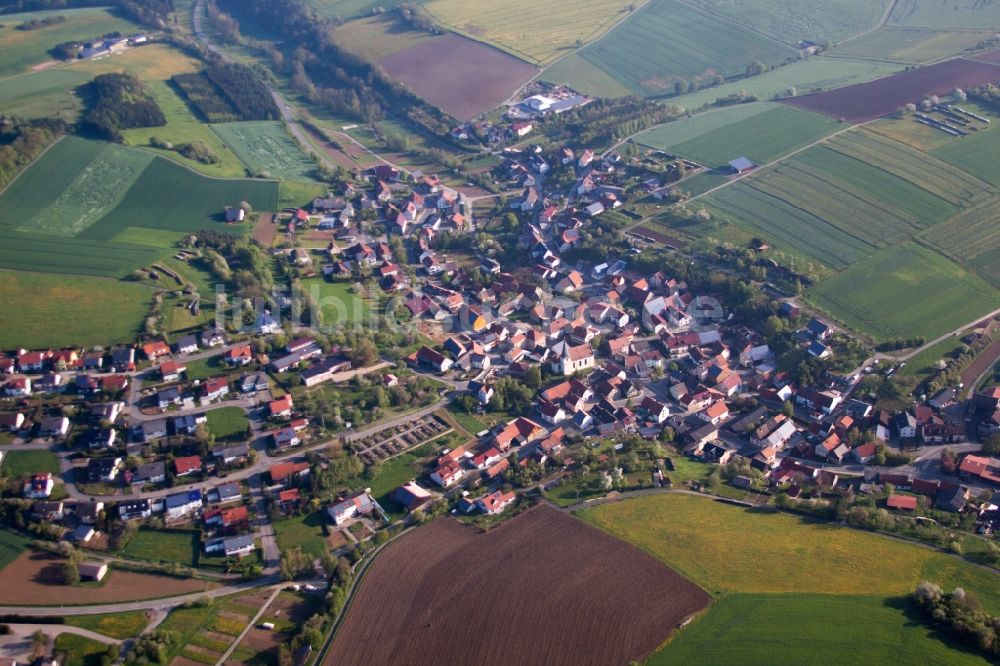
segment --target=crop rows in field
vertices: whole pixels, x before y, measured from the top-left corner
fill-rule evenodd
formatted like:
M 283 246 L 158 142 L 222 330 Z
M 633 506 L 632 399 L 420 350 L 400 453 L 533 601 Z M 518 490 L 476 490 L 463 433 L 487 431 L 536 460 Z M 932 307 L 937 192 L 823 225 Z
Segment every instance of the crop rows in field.
M 841 269 L 873 253 L 874 247 L 819 218 L 782 200 L 740 182 L 711 194 L 704 201 L 714 208 L 727 214 L 739 223 L 751 226 L 767 236 L 803 252 L 836 269 Z
M 740 0 L 691 0 L 691 3 L 713 13 L 772 36 L 788 44 L 793 44 L 803 39 L 837 41 L 862 32 L 877 25 L 888 0 L 825 0 L 821 2 L 804 2 L 800 0 L 755 0 L 751 2 Z
M 482 2 L 478 0 L 434 0 L 424 6 L 436 19 L 460 32 L 495 44 L 534 63 L 543 64 L 552 60 L 563 50 L 574 47 L 577 40 L 585 42 L 595 38 L 623 15 L 629 3 L 622 0 L 593 0 L 583 3 L 573 0 L 543 0 L 527 3 L 516 0 L 497 0 L 493 2 Z
M 923 233 L 921 237 L 925 242 L 949 256 L 963 263 L 971 261 L 982 255 L 1000 247 L 1000 208 L 995 200 L 985 204 L 964 210 L 946 223 L 934 227 Z
M 780 64 L 797 55 L 794 50 L 737 25 L 673 0 L 651 0 L 648 4 L 597 42 L 583 49 L 582 56 L 639 94 L 652 95 L 673 92 L 676 83 L 691 80 L 709 80 L 718 75 L 726 77 L 744 73 L 747 65 L 756 60 L 772 66 Z
M 154 248 L 99 241 L 89 241 L 76 238 L 53 238 L 49 236 L 4 231 L 0 231 L 0 267 L 7 269 L 40 271 L 110 277 L 120 277 L 139 267 L 151 262 L 164 253 Z
M 212 125 L 212 128 L 228 146 L 253 173 L 261 176 L 286 180 L 310 180 L 315 165 L 296 143 L 289 136 L 282 121 L 252 121 Z
M 996 159 L 1000 153 L 1000 130 L 995 127 L 987 129 L 981 129 L 975 133 L 960 139 L 954 139 L 930 151 L 932 155 L 956 166 L 975 176 L 1000 187 L 1000 159 Z M 996 122 L 995 114 L 988 114 L 993 115 Z
M 924 189 L 887 171 L 822 146 L 817 146 L 796 156 L 793 161 L 797 164 L 809 166 L 829 179 L 835 179 L 856 192 L 863 192 L 902 213 L 917 226 L 925 227 L 942 222 L 957 213 L 959 209 L 951 203 Z
M 786 163 L 762 173 L 749 181 L 751 186 L 816 216 L 875 247 L 882 247 L 910 239 L 918 230 L 903 214 L 866 193 L 844 186 L 832 179 L 825 178 L 823 172 L 803 164 Z
M 986 183 L 949 164 L 875 132 L 863 130 L 841 134 L 828 142 L 827 147 L 878 167 L 896 175 L 958 206 L 976 203 L 983 200 L 989 187 Z

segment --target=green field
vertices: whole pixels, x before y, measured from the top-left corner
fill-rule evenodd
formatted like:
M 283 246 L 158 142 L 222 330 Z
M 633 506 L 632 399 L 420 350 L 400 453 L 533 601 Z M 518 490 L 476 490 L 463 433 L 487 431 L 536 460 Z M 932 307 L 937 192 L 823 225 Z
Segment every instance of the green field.
M 950 337 L 920 352 L 907 361 L 907 365 L 897 371 L 897 375 L 912 376 L 922 379 L 936 371 L 938 363 L 946 357 L 953 358 L 952 352 L 966 348 L 957 337 Z
M 220 440 L 227 439 L 245 439 L 249 422 L 243 409 L 239 407 L 223 407 L 207 412 L 207 426 L 210 433 Z
M 364 299 L 353 293 L 353 282 L 329 282 L 322 278 L 310 278 L 301 281 L 302 288 L 320 305 L 324 325 L 331 325 L 340 323 L 353 324 L 363 321 L 371 315 L 371 305 Z
M 220 223 L 223 207 L 247 200 L 255 209 L 273 210 L 277 203 L 277 183 L 270 181 L 209 179 L 169 160 L 155 158 L 140 150 L 68 137 L 59 142 L 16 179 L 0 197 L 0 267 L 42 271 L 119 277 L 166 254 L 163 235 L 157 234 L 155 246 L 113 243 L 113 239 L 127 229 L 134 239 L 139 228 L 173 232 L 178 236 L 211 227 L 226 233 L 242 233 L 246 226 L 230 226 Z M 87 202 L 83 208 L 73 208 L 74 201 Z
M 1000 292 L 979 277 L 966 271 L 936 252 L 910 242 L 881 251 L 820 284 L 807 293 L 811 301 L 851 327 L 880 339 L 919 336 L 932 339 L 1000 306 Z
M 742 79 L 671 98 L 669 102 L 691 110 L 712 104 L 718 99 L 743 91 L 754 95 L 763 100 L 767 100 L 837 88 L 878 78 L 899 71 L 902 66 L 881 62 L 819 57 L 812 57 L 805 60 L 792 63 L 747 79 Z
M 152 301 L 152 289 L 140 284 L 99 278 L 77 276 L 70 280 L 58 275 L 15 271 L 0 271 L 0 307 L 9 312 L 17 311 L 18 316 L 10 318 L 0 329 L 0 349 L 24 346 L 29 348 L 104 345 L 135 340 Z
M 874 27 L 878 24 L 888 0 L 827 0 L 823 2 L 802 2 L 798 0 L 756 0 L 752 2 L 743 2 L 739 0 L 694 0 L 692 4 L 742 25 L 772 36 L 792 46 L 802 39 L 836 42 Z
M 126 556 L 155 562 L 170 563 L 175 563 L 191 567 L 197 566 L 200 553 L 200 536 L 198 530 L 164 530 L 140 529 L 127 543 L 122 552 Z
M 48 450 L 31 449 L 33 450 L 9 451 L 5 452 L 0 467 L 3 474 L 13 477 L 19 477 L 28 476 L 32 474 L 49 472 L 55 475 L 60 472 L 59 460 L 56 454 Z
M 843 154 L 818 146 L 796 156 L 791 162 L 797 166 L 811 169 L 812 174 L 819 174 L 833 183 L 835 188 L 848 189 L 860 195 L 866 194 L 871 198 L 891 208 L 895 214 L 902 216 L 918 227 L 930 226 L 948 219 L 958 213 L 958 206 L 921 187 L 894 174 Z
M 334 18 L 338 17 L 345 18 L 369 14 L 374 7 L 379 7 L 389 11 L 406 1 L 404 0 L 389 0 L 384 2 L 377 0 L 307 0 L 306 4 L 316 9 L 318 13 L 328 18 Z
M 149 623 L 143 611 L 132 611 L 128 612 L 114 613 L 100 615 L 91 615 L 69 616 L 65 618 L 67 624 L 97 632 L 109 637 L 117 639 L 125 639 L 138 636 Z
M 700 201 L 737 224 L 747 226 L 806 254 L 835 269 L 843 268 L 871 254 L 875 250 L 872 246 L 850 235 L 821 219 L 772 196 L 751 187 L 743 181 L 717 191 Z
M 719 171 L 706 171 L 697 174 L 677 184 L 678 188 L 692 197 L 700 196 L 713 189 L 729 182 L 732 176 Z
M 20 536 L 6 530 L 0 530 L 0 570 L 1 570 L 16 559 L 25 549 L 28 545 L 28 541 Z
M 989 184 L 974 176 L 949 166 L 947 163 L 886 136 L 867 129 L 862 129 L 838 135 L 823 145 L 891 173 L 958 206 L 980 203 L 988 198 Z
M 301 548 L 303 552 L 315 557 L 321 557 L 327 550 L 323 525 L 324 521 L 323 511 L 315 511 L 299 516 L 295 516 L 279 520 L 273 523 L 279 549 L 284 551 L 296 548 Z
M 208 175 L 223 178 L 241 178 L 247 176 L 247 169 L 239 158 L 209 126 L 199 121 L 171 85 L 168 81 L 154 80 L 145 82 L 151 95 L 166 117 L 167 125 L 160 127 L 123 130 L 123 135 L 127 144 L 140 147 L 178 162 Z M 150 147 L 149 140 L 154 136 L 176 146 L 183 143 L 202 142 L 220 159 L 217 164 L 203 164 L 185 157 L 176 151 Z
M 62 9 L 54 11 L 43 11 L 3 15 L 0 30 L 0 50 L 3 54 L 0 64 L 0 77 L 6 77 L 27 71 L 34 65 L 52 60 L 49 50 L 61 43 L 71 41 L 91 41 L 113 31 L 127 35 L 137 30 L 136 24 L 121 17 L 113 9 L 101 8 L 85 8 L 81 9 Z M 33 30 L 18 30 L 18 26 L 28 21 L 62 16 L 66 21 L 49 26 Z
M 941 146 L 930 151 L 932 155 L 957 166 L 963 170 L 995 185 L 1000 186 L 1000 160 L 996 159 L 1000 151 L 1000 131 L 995 126 L 989 129 L 981 130 L 968 136 L 949 141 Z
M 611 98 L 626 96 L 632 94 L 631 90 L 614 77 L 588 61 L 576 53 L 561 58 L 545 69 L 540 78 L 545 81 L 560 85 L 568 85 L 579 92 L 588 95 Z
M 719 118 L 717 127 L 702 131 L 696 122 L 692 137 L 677 144 L 678 132 L 672 131 L 667 136 L 668 144 L 658 141 L 663 135 L 654 130 L 643 135 L 640 140 L 647 145 L 671 151 L 712 167 L 725 167 L 729 161 L 745 155 L 757 164 L 766 164 L 825 137 L 843 127 L 828 117 L 780 105 L 759 113 L 751 113 L 742 119 L 728 122 Z M 704 115 L 725 114 L 735 118 L 739 111 L 748 112 L 741 107 L 710 112 Z M 700 122 L 702 127 L 712 124 L 713 118 Z M 748 105 L 748 111 L 754 111 L 759 105 Z M 670 125 L 665 125 L 663 130 L 669 130 Z M 678 126 L 686 121 L 678 121 Z
M 526 4 L 515 0 L 501 0 L 485 3 L 474 0 L 432 0 L 424 5 L 435 19 L 459 32 L 480 40 L 490 42 L 529 62 L 543 65 L 574 48 L 578 40 L 585 43 L 596 38 L 624 16 L 629 3 L 622 0 L 590 0 L 585 4 L 570 0 L 543 0 Z
M 778 108 L 779 104 L 768 102 L 759 102 L 715 108 L 660 125 L 638 135 L 635 138 L 639 143 L 664 150 L 709 135 L 726 127 Z
M 232 149 L 247 167 L 251 173 L 262 177 L 283 180 L 312 180 L 316 167 L 312 159 L 304 153 L 287 132 L 283 123 L 279 121 L 255 121 L 251 122 L 219 123 L 211 126 L 225 144 Z
M 943 636 L 916 618 L 905 599 L 854 595 L 795 594 L 739 594 L 721 599 L 712 606 L 707 614 L 679 632 L 670 643 L 647 660 L 647 666 L 674 664 L 756 664 L 779 663 L 784 665 L 887 664 L 929 665 L 988 664 L 985 659 Z
M 994 199 L 978 206 L 966 209 L 950 220 L 932 228 L 921 235 L 921 240 L 960 263 L 973 267 L 995 285 L 1000 285 L 992 276 L 1000 277 L 1000 266 L 991 259 L 1000 249 L 1000 212 Z
M 409 29 L 395 14 L 386 15 L 382 14 L 354 20 L 333 31 L 333 40 L 341 47 L 373 63 L 377 63 L 384 58 L 413 46 L 433 39 L 434 35 L 429 32 Z
M 766 593 L 899 596 L 909 594 L 920 581 L 930 579 L 949 589 L 960 586 L 975 593 L 993 614 L 1000 608 L 1000 589 L 996 574 L 934 550 L 826 522 L 765 509 L 750 510 L 696 496 L 662 493 L 579 511 L 579 517 L 647 551 L 716 596 L 734 593 Z
M 29 233 L 39 233 L 47 235 L 71 237 L 77 236 L 108 214 L 122 199 L 154 158 L 150 153 L 134 150 L 115 144 L 86 143 L 87 151 L 80 151 L 69 154 L 77 159 L 62 169 L 63 175 L 68 171 L 67 167 L 78 168 L 79 172 L 46 206 L 35 209 L 34 215 L 19 216 L 18 223 L 14 230 Z M 66 153 L 65 147 L 70 148 L 77 145 L 76 141 L 68 139 L 61 142 L 51 150 L 61 157 Z M 44 175 L 31 170 L 23 176 L 39 178 Z M 26 206 L 32 199 L 28 199 L 19 203 Z M 36 183 L 45 190 L 45 183 Z M 89 149 L 96 149 L 97 153 L 91 153 Z M 82 165 L 80 159 L 86 159 Z
M 899 0 L 888 20 L 889 25 L 920 26 L 942 28 L 992 29 L 1000 29 L 1000 5 L 994 2 L 979 0 Z
M 28 118 L 45 117 L 58 117 L 67 121 L 74 121 L 78 116 L 81 106 L 79 98 L 72 93 L 74 89 L 90 80 L 91 76 L 77 69 L 58 68 L 41 71 L 0 80 L 0 113 Z
M 921 64 L 939 61 L 974 47 L 984 39 L 992 36 L 989 32 L 943 31 L 921 28 L 896 28 L 886 27 L 878 30 L 836 47 L 829 52 L 829 56 L 880 60 L 911 64 Z
M 598 41 L 580 51 L 582 57 L 638 94 L 647 95 L 672 94 L 676 82 L 712 80 L 716 75 L 727 77 L 745 73 L 746 66 L 755 60 L 774 67 L 796 56 L 796 51 L 733 23 L 717 18 L 674 0 L 652 0 Z
M 852 236 L 876 247 L 883 247 L 908 240 L 914 236 L 919 228 L 906 213 L 882 201 L 875 195 L 829 177 L 823 167 L 815 168 L 791 159 L 767 171 L 762 171 L 747 182 L 750 186 L 828 222 Z
M 108 646 L 88 638 L 67 633 L 57 635 L 54 644 L 54 650 L 67 653 L 65 659 L 60 662 L 66 666 L 100 666 L 102 662 L 102 657 L 106 655 Z

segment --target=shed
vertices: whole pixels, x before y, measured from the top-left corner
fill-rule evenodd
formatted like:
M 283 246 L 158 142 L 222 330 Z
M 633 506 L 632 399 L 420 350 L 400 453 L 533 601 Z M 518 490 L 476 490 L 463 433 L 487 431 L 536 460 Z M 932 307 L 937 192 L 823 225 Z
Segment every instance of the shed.
M 96 581 L 100 581 L 104 578 L 108 571 L 108 567 L 107 563 L 99 562 L 81 562 L 78 566 L 78 570 L 81 578 L 88 579 Z
M 739 157 L 729 162 L 729 166 L 733 173 L 740 175 L 747 173 L 757 167 L 756 165 L 746 157 Z

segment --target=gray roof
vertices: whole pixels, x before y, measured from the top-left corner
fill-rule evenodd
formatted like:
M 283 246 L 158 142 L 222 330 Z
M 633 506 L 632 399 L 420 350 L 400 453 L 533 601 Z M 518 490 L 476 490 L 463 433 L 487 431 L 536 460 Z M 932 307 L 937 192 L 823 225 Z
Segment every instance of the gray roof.
M 140 481 L 166 475 L 165 474 L 165 463 L 161 461 L 159 462 L 155 462 L 143 464 L 138 466 L 133 476 L 133 481 Z
M 226 537 L 223 541 L 224 547 L 226 551 L 232 551 L 254 546 L 254 540 L 253 535 L 248 534 L 230 537 Z
M 167 509 L 175 508 L 184 506 L 190 503 L 201 503 L 201 492 L 197 490 L 177 493 L 170 495 L 165 498 L 165 505 Z

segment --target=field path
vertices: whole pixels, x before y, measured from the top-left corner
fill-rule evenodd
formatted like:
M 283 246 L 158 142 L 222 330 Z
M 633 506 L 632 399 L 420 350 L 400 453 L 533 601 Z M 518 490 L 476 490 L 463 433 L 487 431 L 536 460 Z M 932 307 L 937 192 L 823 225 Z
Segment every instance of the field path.
M 879 22 L 873 27 L 860 33 L 854 35 L 832 45 L 831 48 L 857 39 L 874 32 L 884 27 L 895 8 L 897 4 L 898 0 L 891 0 L 887 6 Z
M 222 666 L 244 638 L 249 631 L 255 626 L 257 622 L 277 596 L 282 591 L 283 587 L 275 587 L 270 596 L 257 613 L 248 623 L 217 662 L 217 666 Z
M 1000 315 L 1000 308 L 991 312 L 977 317 L 973 320 L 953 330 L 943 334 L 921 346 L 901 355 L 877 354 L 875 358 L 882 358 L 898 362 L 907 361 L 926 349 L 935 345 L 972 327 L 979 322 L 991 319 Z

